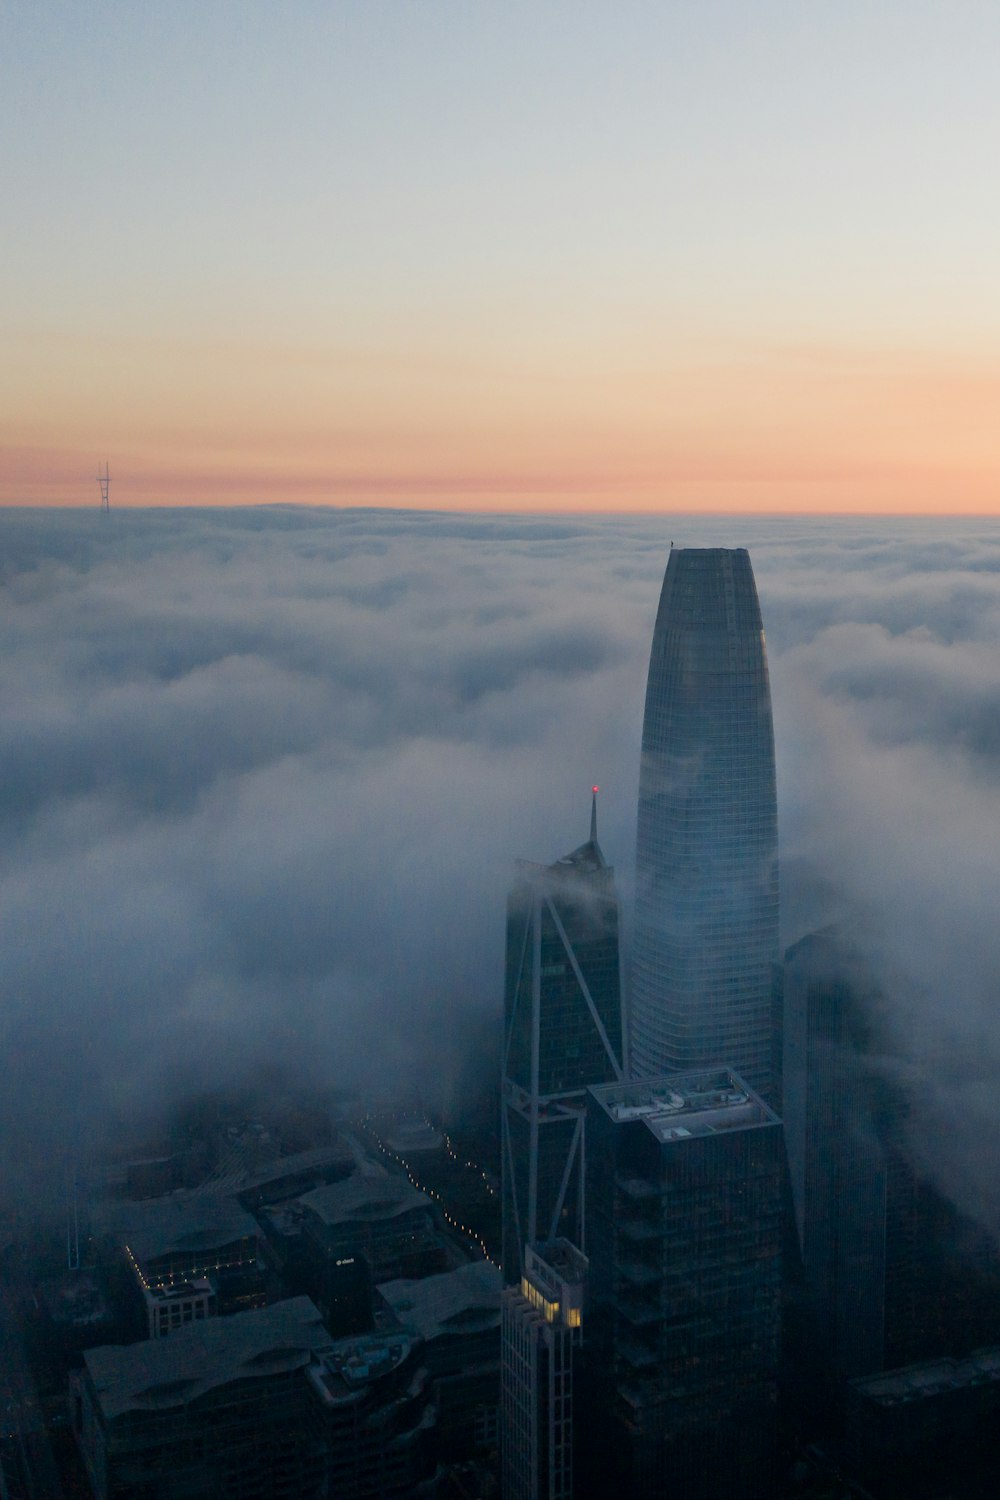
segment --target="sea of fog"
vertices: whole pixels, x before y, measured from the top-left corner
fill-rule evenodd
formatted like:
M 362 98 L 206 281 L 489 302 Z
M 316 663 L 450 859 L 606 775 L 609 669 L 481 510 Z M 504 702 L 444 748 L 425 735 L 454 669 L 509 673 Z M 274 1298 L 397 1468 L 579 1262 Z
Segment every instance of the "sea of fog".
M 758 583 L 770 660 L 777 746 L 784 941 L 834 920 L 858 934 L 890 1002 L 886 1061 L 918 1084 L 917 1146 L 940 1183 L 984 1224 L 1000 1224 L 994 1095 L 1000 1062 L 1000 523 L 846 518 L 523 517 L 277 507 L 235 510 L 0 510 L 0 1126 L 7 1170 L 33 1179 L 122 1117 L 143 1118 L 194 1089 L 242 1082 L 266 1065 L 315 1082 L 445 1092 L 469 1037 L 501 1004 L 504 896 L 516 857 L 550 861 L 586 838 L 591 784 L 600 783 L 600 842 L 618 872 L 628 921 L 642 707 L 650 637 L 669 544 L 749 546 Z

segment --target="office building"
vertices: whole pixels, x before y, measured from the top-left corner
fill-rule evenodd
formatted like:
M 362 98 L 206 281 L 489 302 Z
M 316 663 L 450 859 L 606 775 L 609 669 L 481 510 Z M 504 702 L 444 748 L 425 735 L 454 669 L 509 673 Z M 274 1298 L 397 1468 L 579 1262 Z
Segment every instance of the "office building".
M 581 1339 L 587 1264 L 585 1257 L 566 1240 L 560 1239 L 543 1246 L 526 1247 L 521 1285 L 504 1288 L 501 1369 L 502 1442 L 501 1459 L 504 1500 L 573 1500 L 573 1352 Z
M 217 1297 L 214 1285 L 210 1278 L 197 1278 L 189 1282 L 176 1283 L 164 1288 L 157 1287 L 143 1290 L 147 1319 L 147 1331 L 150 1338 L 165 1337 L 192 1322 L 217 1315 Z
M 306 1283 L 334 1334 L 356 1333 L 371 1326 L 371 1290 L 378 1281 L 430 1275 L 447 1269 L 448 1256 L 437 1228 L 432 1200 L 401 1176 L 383 1173 L 368 1175 L 358 1174 L 346 1180 L 315 1189 L 296 1200 L 301 1212 L 302 1260 Z
M 104 1204 L 97 1217 L 97 1238 L 105 1254 L 123 1258 L 143 1305 L 142 1317 L 148 1338 L 160 1338 L 193 1321 L 265 1306 L 268 1299 L 268 1271 L 257 1223 L 234 1198 L 221 1194 L 177 1193 L 161 1199 Z
M 234 1198 L 224 1195 L 174 1194 L 164 1198 L 135 1202 L 104 1205 L 98 1227 L 98 1236 L 121 1247 L 142 1285 L 151 1288 L 164 1288 L 222 1272 L 246 1270 L 256 1265 L 261 1249 L 258 1225 Z
M 331 1344 L 316 1307 L 304 1297 L 263 1309 L 194 1323 L 164 1338 L 126 1346 L 107 1346 L 85 1351 L 83 1369 L 75 1374 L 71 1388 L 74 1427 L 96 1500 L 121 1500 L 142 1495 L 171 1500 L 210 1496 L 223 1500 L 327 1500 L 327 1456 L 320 1416 L 306 1379 L 315 1355 Z
M 917 1181 L 903 1141 L 904 1105 L 869 1055 L 878 1000 L 861 964 L 840 935 L 832 930 L 808 935 L 787 951 L 784 974 L 784 1123 L 795 1218 L 802 1263 L 802 1345 L 806 1382 L 826 1402 L 825 1383 L 871 1374 L 910 1357 L 913 1336 L 914 1257 L 917 1211 Z
M 319 1413 L 329 1472 L 328 1500 L 410 1500 L 435 1493 L 431 1482 L 435 1467 L 437 1415 L 430 1375 L 421 1359 L 419 1341 L 399 1335 L 370 1334 L 336 1341 L 312 1363 L 306 1377 Z
M 521 1280 L 524 1245 L 562 1236 L 583 1247 L 585 1243 L 583 1176 L 584 1166 L 585 1089 L 591 1084 L 625 1077 L 619 963 L 619 911 L 612 870 L 606 863 L 597 839 L 595 789 L 589 841 L 550 866 L 521 862 L 508 900 L 502 1102 L 503 1266 L 508 1283 Z
M 381 1328 L 391 1322 L 421 1343 L 421 1360 L 432 1380 L 437 1414 L 436 1450 L 444 1463 L 471 1460 L 490 1453 L 497 1445 L 499 1393 L 501 1302 L 502 1279 L 497 1268 L 487 1261 L 474 1261 L 455 1270 L 414 1280 L 404 1278 L 377 1286 L 378 1322 Z
M 778 953 L 778 887 L 775 758 L 768 671 L 760 609 L 748 553 L 743 549 L 673 549 L 666 568 L 652 643 L 644 714 L 637 836 L 635 929 L 631 981 L 630 1059 L 633 1075 L 649 1077 L 673 1070 L 722 1064 L 735 1068 L 754 1090 L 774 1101 L 774 984 Z
M 984 1497 L 995 1495 L 1000 1464 L 1000 1346 L 982 1348 L 961 1359 L 945 1358 L 911 1365 L 848 1383 L 844 1450 L 848 1475 L 862 1483 L 875 1500 L 935 1500 L 945 1495 Z
M 783 1151 L 781 1122 L 733 1070 L 718 1068 L 590 1089 L 587 1137 L 588 1295 L 584 1361 L 591 1419 L 582 1428 L 596 1443 L 581 1470 L 587 1482 L 582 1494 L 623 1493 L 637 1500 L 668 1495 L 677 1500 L 770 1496 L 780 1350 Z

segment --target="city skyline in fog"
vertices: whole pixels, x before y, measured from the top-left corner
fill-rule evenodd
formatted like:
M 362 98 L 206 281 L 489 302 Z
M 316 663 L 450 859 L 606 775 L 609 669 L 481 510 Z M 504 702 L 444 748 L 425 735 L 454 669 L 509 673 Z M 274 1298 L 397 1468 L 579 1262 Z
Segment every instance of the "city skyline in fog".
M 587 837 L 591 784 L 601 785 L 600 842 L 622 885 L 628 949 L 643 692 L 653 621 L 669 544 L 749 546 L 767 635 L 776 731 L 784 943 L 829 920 L 848 923 L 888 996 L 885 1066 L 918 1082 L 917 1147 L 937 1181 L 984 1224 L 1000 1224 L 995 1180 L 986 1150 L 1000 1040 L 995 1013 L 998 774 L 997 641 L 1000 636 L 1000 534 L 991 523 L 523 519 L 307 509 L 232 512 L 4 513 L 1 895 L 5 1170 L 40 1187 L 46 1163 L 101 1140 L 113 1119 L 141 1122 L 204 1087 L 238 1087 L 269 1069 L 330 1087 L 423 1088 L 446 1098 L 475 1038 L 500 1015 L 504 898 L 518 857 L 548 862 Z

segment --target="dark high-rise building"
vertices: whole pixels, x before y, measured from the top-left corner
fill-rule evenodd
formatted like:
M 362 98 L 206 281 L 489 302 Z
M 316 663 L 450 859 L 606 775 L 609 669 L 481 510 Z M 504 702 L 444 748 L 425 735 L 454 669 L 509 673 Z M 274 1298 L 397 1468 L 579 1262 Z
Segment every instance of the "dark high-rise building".
M 584 1256 L 566 1240 L 558 1240 L 544 1246 L 526 1248 L 524 1271 L 519 1287 L 507 1287 L 503 1294 L 501 1374 L 502 1423 L 501 1429 L 504 1500 L 573 1500 L 573 1352 L 581 1337 L 587 1264 Z
M 593 1421 L 578 1420 L 582 1442 L 593 1439 L 589 1454 L 581 1447 L 578 1461 L 586 1495 L 628 1494 L 634 1500 L 718 1500 L 718 1496 L 770 1497 L 780 1348 L 784 1165 L 781 1122 L 731 1069 L 714 1069 L 590 1089 L 587 1139 L 588 1293 L 583 1385 Z
M 773 1099 L 773 984 L 778 955 L 778 889 L 775 760 L 768 672 L 760 609 L 748 552 L 743 549 L 677 549 L 670 552 L 653 635 L 644 717 L 638 810 L 635 931 L 631 987 L 630 1062 L 636 1077 L 723 1063 L 736 1068 L 752 1087 Z
M 503 1252 L 505 1280 L 520 1281 L 525 1245 L 563 1236 L 584 1247 L 583 1142 L 587 1085 L 624 1077 L 617 899 L 612 870 L 606 863 L 596 837 L 596 790 L 589 841 L 550 866 L 519 862 L 516 882 L 508 899 L 502 1104 Z
M 909 1359 L 913 1335 L 914 1255 L 917 1198 L 915 1175 L 903 1144 L 904 1104 L 870 1059 L 874 990 L 843 942 L 832 931 L 808 935 L 787 951 L 784 975 L 784 1121 L 794 1210 L 802 1259 L 804 1349 L 816 1370 L 807 1374 L 811 1385 L 821 1373 L 838 1383 Z

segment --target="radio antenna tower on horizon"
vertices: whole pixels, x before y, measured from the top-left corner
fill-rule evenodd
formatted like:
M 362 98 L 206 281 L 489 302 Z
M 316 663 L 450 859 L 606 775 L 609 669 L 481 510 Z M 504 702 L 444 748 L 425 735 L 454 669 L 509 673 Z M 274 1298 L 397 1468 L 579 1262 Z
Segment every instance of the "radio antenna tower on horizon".
M 109 513 L 109 490 L 110 478 L 108 461 L 106 461 L 104 474 L 98 471 L 97 480 L 101 489 L 101 514 Z

